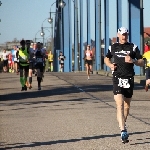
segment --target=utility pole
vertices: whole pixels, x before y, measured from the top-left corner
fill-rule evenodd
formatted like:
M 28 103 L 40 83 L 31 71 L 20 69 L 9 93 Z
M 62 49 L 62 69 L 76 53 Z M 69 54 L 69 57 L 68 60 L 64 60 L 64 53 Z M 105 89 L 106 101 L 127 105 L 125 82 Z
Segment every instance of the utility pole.
M 51 24 L 51 51 L 53 55 L 54 53 L 54 48 L 53 45 L 54 47 L 53 43 L 54 45 L 53 41 L 54 43 L 53 35 L 53 21 Z
M 140 30 L 141 34 L 140 38 L 141 42 L 140 40 L 141 43 L 140 44 L 141 48 L 140 46 L 142 56 L 144 52 L 144 26 L 143 13 L 143 8 L 144 10 L 143 5 L 143 0 L 140 0 L 140 24 L 141 22 L 140 26 Z M 140 72 L 141 75 L 144 75 L 145 74 L 145 70 L 144 67 L 139 68 L 141 69 Z

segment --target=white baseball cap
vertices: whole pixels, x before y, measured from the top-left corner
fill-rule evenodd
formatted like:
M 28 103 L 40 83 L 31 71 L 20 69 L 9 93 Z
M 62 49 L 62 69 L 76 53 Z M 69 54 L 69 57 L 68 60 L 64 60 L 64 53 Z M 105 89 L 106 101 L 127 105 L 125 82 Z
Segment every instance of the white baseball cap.
M 129 33 L 127 28 L 123 27 L 122 27 L 118 29 L 118 33 L 122 34 L 127 33 Z

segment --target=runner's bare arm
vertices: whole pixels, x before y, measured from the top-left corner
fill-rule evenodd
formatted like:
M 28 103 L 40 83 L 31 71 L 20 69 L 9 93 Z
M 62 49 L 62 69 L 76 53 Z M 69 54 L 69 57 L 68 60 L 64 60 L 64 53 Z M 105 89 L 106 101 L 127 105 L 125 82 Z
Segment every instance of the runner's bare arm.
M 143 67 L 144 65 L 144 60 L 143 59 L 140 59 L 136 60 L 134 64 L 137 66 Z
M 110 50 L 108 50 L 108 54 L 107 52 L 105 59 L 104 57 L 104 63 L 107 65 L 105 66 L 111 67 L 112 64 L 110 59 L 113 57 Z
M 87 58 L 86 57 L 86 52 L 85 50 L 83 59 Z
M 135 57 L 136 59 L 134 64 L 137 66 L 143 67 L 144 65 L 144 60 L 142 59 L 142 55 L 140 53 L 140 49 L 139 51 L 138 47 L 136 47 L 135 52 Z
M 107 57 L 104 58 L 104 64 L 105 62 L 106 66 L 110 67 L 112 64 L 109 58 Z

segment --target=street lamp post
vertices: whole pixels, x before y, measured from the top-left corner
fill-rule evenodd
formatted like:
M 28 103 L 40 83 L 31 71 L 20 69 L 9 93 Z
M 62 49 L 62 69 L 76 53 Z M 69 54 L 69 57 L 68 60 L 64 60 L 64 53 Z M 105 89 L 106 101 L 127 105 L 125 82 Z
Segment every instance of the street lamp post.
M 44 20 L 42 23 L 41 28 L 41 33 L 40 33 L 43 38 L 43 46 L 44 44 L 44 35 L 45 37 L 44 29 L 49 28 L 51 27 L 43 27 L 43 24 L 45 21 L 46 20 L 50 18 L 47 18 L 45 19 Z
M 45 34 L 44 31 L 45 29 L 50 32 L 47 28 L 50 28 L 48 27 L 43 27 L 42 25 L 41 29 L 41 33 L 40 34 L 43 38 L 43 45 L 46 45 L 44 44 L 45 40 L 44 42 L 45 37 L 44 39 Z
M 55 42 L 55 46 L 53 40 L 53 31 L 52 32 L 51 35 L 51 42 L 52 40 L 51 44 L 52 42 L 51 48 L 52 46 L 52 50 L 54 57 L 54 70 L 57 71 L 58 65 L 56 64 L 58 64 L 56 49 L 57 49 L 56 46 L 56 37 L 57 39 L 56 35 L 57 37 L 56 31 L 59 30 L 59 29 L 55 27 L 55 40 L 54 38 Z M 51 9 L 52 5 L 57 2 L 52 3 L 51 7 L 50 8 L 50 16 L 48 20 L 48 21 L 51 25 L 51 31 L 52 29 L 53 30 L 53 18 L 51 16 L 52 13 L 57 14 L 57 18 L 58 18 L 58 14 L 62 14 L 62 8 L 64 8 L 66 4 L 65 3 L 63 0 L 57 0 L 58 4 L 58 6 L 56 7 L 61 8 L 61 12 L 58 12 L 58 9 L 56 12 L 52 12 Z M 60 44 L 61 42 L 61 45 L 62 45 L 63 41 L 61 36 Z M 61 34 L 62 32 L 62 25 L 61 28 L 60 27 L 61 30 Z M 61 50 L 62 50 L 63 47 L 61 46 Z M 54 22 L 57 23 L 57 21 Z M 62 17 L 60 18 L 62 19 Z M 62 22 L 62 20 L 60 21 Z M 58 23 L 60 23 L 59 21 Z M 60 36 L 60 34 L 58 35 Z M 61 35 L 62 37 L 62 33 Z M 55 25 L 56 27 L 56 24 Z
M 42 30 L 39 30 L 35 35 L 35 42 L 36 44 L 36 40 L 37 38 L 36 39 L 37 34 Z
M 78 24 L 78 0 L 72 0 L 74 4 L 74 71 L 78 71 L 77 70 L 79 71 L 79 66 L 78 68 L 79 65 L 78 56 L 80 52 L 79 49 L 79 39 Z
M 140 26 L 140 30 L 141 34 L 140 35 L 140 41 L 141 39 L 140 44 L 141 47 L 140 47 L 142 55 L 143 55 L 144 51 L 144 29 L 143 31 L 144 27 L 143 22 L 144 24 L 143 17 L 143 8 L 144 10 L 143 5 L 143 0 L 140 0 L 140 24 L 141 22 Z M 145 73 L 144 67 L 141 67 L 140 70 L 140 74 L 142 75 L 146 74 Z
M 36 44 L 37 39 L 42 39 L 40 38 L 36 38 L 37 35 L 40 31 L 41 33 L 40 34 L 43 38 L 42 38 L 44 42 L 44 39 L 43 35 L 45 35 L 44 30 L 44 26 L 42 29 L 42 33 L 41 30 L 37 30 L 39 31 L 35 34 L 35 37 L 34 41 Z M 47 28 L 46 30 L 48 30 L 50 32 Z M 44 44 L 44 43 L 43 42 L 43 44 Z
M 51 12 L 50 14 L 50 18 L 48 18 L 48 21 L 51 25 L 51 49 L 52 55 L 54 53 L 53 44 L 53 18 L 51 18 Z
M 46 46 L 49 51 L 50 43 L 50 36 L 49 36 L 45 38 L 46 43 L 45 41 L 45 48 Z
M 43 27 L 41 27 L 41 33 L 40 34 L 43 38 L 43 46 L 44 44 L 44 37 L 45 33 L 44 32 Z
M 55 4 L 56 2 L 55 2 L 51 4 L 51 7 L 50 7 L 50 17 L 48 18 L 48 21 L 51 24 L 51 39 L 53 41 L 53 18 L 51 17 L 51 14 L 53 14 L 53 13 L 56 14 L 56 12 L 53 12 L 51 11 L 51 7 L 53 6 L 53 4 Z M 65 7 L 66 4 L 65 3 L 64 1 L 61 0 L 60 2 L 59 5 L 61 9 L 61 12 L 62 12 L 62 10 Z M 53 42 L 52 41 L 51 48 L 52 48 L 52 52 L 54 52 L 54 50 L 53 50 Z M 62 21 L 61 21 L 61 28 L 62 28 Z M 62 13 L 60 13 L 61 14 L 61 18 L 62 18 Z M 62 42 L 61 42 L 61 45 L 62 45 Z M 58 11 L 57 13 L 59 13 Z M 62 33 L 62 32 L 61 32 Z M 61 36 L 62 36 L 62 35 Z M 61 40 L 62 41 L 62 40 Z

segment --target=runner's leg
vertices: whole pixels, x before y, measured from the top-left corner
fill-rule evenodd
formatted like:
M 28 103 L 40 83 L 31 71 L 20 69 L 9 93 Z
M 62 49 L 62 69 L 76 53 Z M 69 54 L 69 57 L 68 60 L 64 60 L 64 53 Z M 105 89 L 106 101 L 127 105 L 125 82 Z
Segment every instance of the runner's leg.
M 123 95 L 121 94 L 116 94 L 118 95 L 114 95 L 114 98 L 116 103 L 117 109 L 117 118 L 119 125 L 119 126 L 122 132 L 123 129 L 124 131 L 125 129 L 125 124 L 124 109 L 124 102 Z
M 24 77 L 24 81 L 25 87 L 24 85 L 26 91 L 27 89 L 27 85 L 26 85 L 29 72 L 29 66 L 25 66 L 24 69 L 25 73 Z
M 41 90 L 41 84 L 42 78 L 41 67 L 43 70 L 43 66 L 40 67 L 40 65 L 37 69 L 37 78 L 38 86 L 38 90 Z
M 24 84 L 25 86 L 24 82 L 23 73 L 23 68 L 24 67 L 20 66 L 20 82 L 22 87 L 21 91 L 24 91 Z
M 127 119 L 128 114 L 129 116 L 129 112 L 130 106 L 131 98 L 124 98 L 124 119 L 126 123 Z

